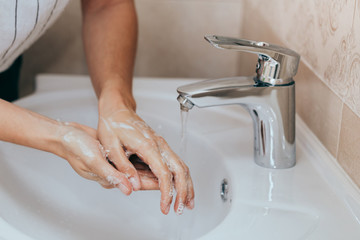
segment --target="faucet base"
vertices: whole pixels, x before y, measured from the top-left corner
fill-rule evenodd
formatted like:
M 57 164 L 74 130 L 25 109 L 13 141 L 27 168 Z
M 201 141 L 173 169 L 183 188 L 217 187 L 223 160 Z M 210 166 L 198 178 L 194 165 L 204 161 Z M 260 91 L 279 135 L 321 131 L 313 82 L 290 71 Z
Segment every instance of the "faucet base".
M 296 165 L 295 142 L 295 81 L 292 85 L 277 87 L 267 87 L 262 97 L 262 98 L 266 100 L 259 104 L 255 104 L 247 105 L 246 107 L 253 120 L 254 134 L 254 156 L 255 162 L 260 166 L 275 169 L 281 169 L 290 168 Z
M 285 169 L 294 167 L 296 164 L 296 160 L 294 159 L 278 159 L 271 164 L 266 163 L 262 160 L 264 159 L 256 159 L 255 157 L 255 163 L 259 166 L 266 168 L 275 169 Z M 275 164 L 275 162 L 282 162 L 285 164 Z

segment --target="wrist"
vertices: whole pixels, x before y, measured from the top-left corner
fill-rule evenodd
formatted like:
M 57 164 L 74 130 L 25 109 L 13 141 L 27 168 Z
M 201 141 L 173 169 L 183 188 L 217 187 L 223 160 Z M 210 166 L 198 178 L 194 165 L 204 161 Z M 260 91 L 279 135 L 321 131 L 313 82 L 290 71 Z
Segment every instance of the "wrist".
M 111 113 L 120 109 L 130 109 L 134 111 L 136 110 L 136 103 L 131 91 L 123 88 L 115 87 L 104 87 L 100 93 L 99 96 L 99 103 L 98 101 L 99 113 L 101 115 L 107 115 Z
M 0 122 L 0 140 L 49 152 L 57 154 L 59 147 L 59 131 L 61 126 L 60 122 L 34 112 L 22 108 L 7 102 L 0 100 L 0 110 L 6 117 L 2 118 Z
M 38 148 L 37 149 L 52 153 L 60 156 L 61 148 L 62 144 L 61 143 L 61 138 L 60 134 L 61 130 L 63 127 L 63 123 L 60 122 L 56 120 L 50 119 L 44 119 L 41 129 L 38 129 L 41 131 L 37 131 L 37 136 L 38 140 L 34 139 L 34 137 L 30 138 L 32 143 L 35 145 L 30 147 Z

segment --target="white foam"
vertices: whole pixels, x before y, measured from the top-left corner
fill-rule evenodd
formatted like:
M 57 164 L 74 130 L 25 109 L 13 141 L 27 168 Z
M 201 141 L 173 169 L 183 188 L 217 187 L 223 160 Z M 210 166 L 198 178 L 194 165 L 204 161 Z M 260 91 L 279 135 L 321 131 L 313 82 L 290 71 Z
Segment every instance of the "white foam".
M 150 139 L 151 139 L 151 136 L 149 135 L 149 132 L 153 131 L 151 129 L 145 122 L 137 120 L 132 119 L 128 120 L 131 121 L 143 135 L 145 138 Z
M 176 213 L 179 215 L 183 213 L 184 208 L 184 204 L 183 203 L 179 203 Z
M 107 120 L 102 117 L 99 118 L 104 122 L 105 126 L 108 131 L 111 131 L 111 129 L 107 121 Z
M 89 175 L 93 177 L 98 177 L 98 175 L 94 173 L 90 172 L 88 172 Z
M 119 179 L 114 177 L 110 175 L 109 174 L 106 178 L 107 181 L 111 184 L 115 186 L 121 183 Z
M 77 144 L 84 155 L 89 157 L 90 158 L 94 158 L 95 156 L 94 152 L 90 149 L 86 143 L 84 143 L 80 138 L 79 140 L 79 136 L 77 136 L 72 132 L 67 132 L 69 133 L 65 134 L 63 138 L 65 142 L 75 144 L 73 143 Z
M 115 128 L 119 128 L 131 130 L 135 130 L 132 126 L 122 123 L 115 122 L 111 122 L 111 126 Z

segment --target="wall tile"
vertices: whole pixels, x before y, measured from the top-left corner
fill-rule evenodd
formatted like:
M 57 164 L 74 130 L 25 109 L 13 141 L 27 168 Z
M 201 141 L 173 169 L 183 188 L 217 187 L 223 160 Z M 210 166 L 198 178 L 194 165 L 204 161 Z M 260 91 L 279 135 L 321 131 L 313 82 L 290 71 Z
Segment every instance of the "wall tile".
M 279 35 L 278 36 L 278 31 L 274 31 L 271 26 L 271 21 L 268 21 L 264 15 L 260 15 L 257 7 L 253 7 L 252 1 L 246 1 L 245 3 L 243 15 L 244 23 L 245 24 L 242 29 L 242 33 L 240 37 L 246 39 L 258 41 L 262 41 L 286 47 L 292 48 L 292 46 L 286 46 Z M 258 56 L 254 54 L 241 52 L 239 55 L 240 60 L 239 71 L 239 75 L 255 75 L 255 68 L 257 61 Z M 247 22 L 244 21 L 247 20 Z
M 137 57 L 135 67 L 135 76 L 180 77 L 189 77 L 212 78 L 236 75 L 238 67 L 238 55 L 231 52 L 221 51 L 210 46 L 202 37 L 206 34 L 214 34 L 234 36 L 239 36 L 242 25 L 242 1 L 234 0 L 136 0 L 139 22 L 139 36 Z M 34 76 L 39 73 L 54 73 L 87 74 L 86 63 L 82 45 L 81 32 L 81 20 L 80 1 L 71 1 L 65 11 L 55 24 L 25 53 L 21 84 L 21 95 L 23 96 L 32 92 L 34 87 Z
M 328 86 L 321 81 L 305 64 L 301 63 L 299 67 L 298 73 L 295 78 L 296 86 L 296 104 L 297 112 L 314 133 L 333 156 L 336 157 L 338 143 L 341 118 L 342 105 L 343 105 L 342 101 L 330 90 Z
M 360 141 L 360 118 L 346 105 L 344 105 L 342 122 L 341 127 L 340 141 L 338 155 L 338 160 L 341 165 L 345 170 L 352 178 L 356 184 L 360 187 L 360 149 L 359 145 Z
M 230 51 L 221 51 L 210 46 L 203 38 L 205 34 L 215 34 L 229 36 L 239 36 L 242 24 L 242 6 L 241 1 L 231 2 L 209 1 L 169 1 L 148 0 L 144 1 L 137 1 L 137 8 L 139 19 L 139 39 L 137 59 L 135 70 L 135 75 L 141 76 L 170 77 L 199 77 L 212 78 L 237 75 L 238 55 Z
M 256 0 L 246 1 L 247 9 L 254 9 L 257 15 L 264 18 L 263 23 L 271 23 L 268 27 L 285 43 L 301 54 L 303 59 L 308 65 L 320 78 L 325 83 L 360 117 L 360 44 L 360 0 L 350 1 L 326 0 L 308 1 L 296 0 L 292 1 L 280 0 L 266 1 Z

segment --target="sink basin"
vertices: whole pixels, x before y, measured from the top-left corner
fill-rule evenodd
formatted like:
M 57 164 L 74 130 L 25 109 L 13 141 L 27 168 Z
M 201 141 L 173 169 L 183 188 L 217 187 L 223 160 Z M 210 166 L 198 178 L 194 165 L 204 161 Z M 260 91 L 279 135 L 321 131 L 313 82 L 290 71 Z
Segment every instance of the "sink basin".
M 179 106 L 176 100 L 176 88 L 186 80 L 139 78 L 134 80 L 134 92 L 138 107 L 137 112 L 156 132 L 164 137 L 172 147 L 189 166 L 194 181 L 196 196 L 196 208 L 192 211 L 185 211 L 184 215 L 178 216 L 172 212 L 167 216 L 162 215 L 159 207 L 160 195 L 158 191 L 135 192 L 128 198 L 119 191 L 102 189 L 98 184 L 79 177 L 65 160 L 51 154 L 3 142 L 0 143 L 0 240 L 83 239 L 133 239 L 161 240 L 198 239 L 205 240 L 216 239 L 360 239 L 359 193 L 336 163 L 332 161 L 303 123 L 298 118 L 297 164 L 294 168 L 282 170 L 265 169 L 256 165 L 253 160 L 253 133 L 251 117 L 239 106 L 230 106 L 191 110 L 189 114 L 186 152 L 180 152 L 180 142 L 181 126 Z M 36 93 L 17 102 L 21 106 L 50 117 L 64 121 L 74 121 L 97 128 L 97 102 L 88 78 L 84 77 L 53 75 L 42 75 L 37 79 L 38 87 Z M 225 192 L 224 180 L 228 181 Z

